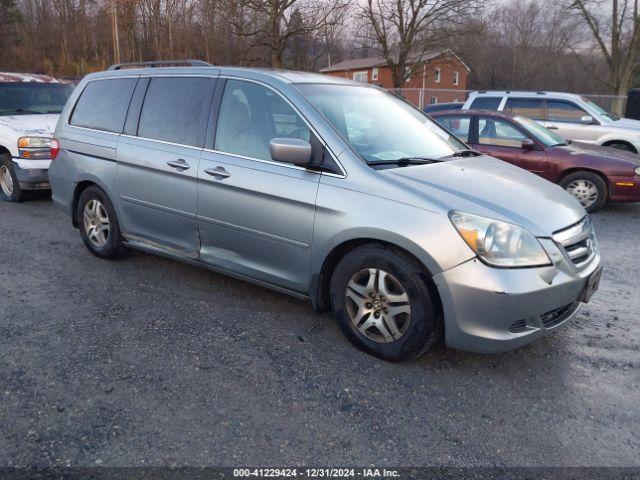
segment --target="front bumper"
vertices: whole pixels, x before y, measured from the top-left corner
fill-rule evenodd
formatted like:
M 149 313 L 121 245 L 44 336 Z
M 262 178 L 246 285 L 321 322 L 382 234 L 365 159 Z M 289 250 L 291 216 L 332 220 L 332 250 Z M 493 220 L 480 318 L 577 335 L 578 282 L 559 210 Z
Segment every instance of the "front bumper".
M 24 190 L 35 190 L 50 189 L 50 187 L 48 171 L 51 160 L 28 160 L 13 158 L 13 167 L 21 189 Z
M 557 243 L 550 239 L 540 239 L 553 262 L 552 266 L 532 268 L 499 269 L 490 267 L 475 258 L 434 277 L 443 305 L 445 325 L 445 340 L 448 347 L 483 353 L 493 353 L 518 348 L 564 325 L 581 308 L 579 300 L 590 276 L 600 266 L 600 255 L 595 242 L 593 257 L 586 263 L 576 267 Z

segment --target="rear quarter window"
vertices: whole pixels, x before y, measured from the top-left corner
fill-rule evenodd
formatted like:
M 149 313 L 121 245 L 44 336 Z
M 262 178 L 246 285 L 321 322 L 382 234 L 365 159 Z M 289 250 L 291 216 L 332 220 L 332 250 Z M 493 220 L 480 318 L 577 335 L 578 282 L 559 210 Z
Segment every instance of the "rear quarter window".
M 129 104 L 133 91 L 137 82 L 137 78 L 117 78 L 119 79 L 99 80 L 91 81 L 85 87 L 74 109 L 69 121 L 70 125 L 117 133 L 122 133 Z
M 497 110 L 502 100 L 502 97 L 476 97 L 470 105 L 469 109 L 490 110 Z

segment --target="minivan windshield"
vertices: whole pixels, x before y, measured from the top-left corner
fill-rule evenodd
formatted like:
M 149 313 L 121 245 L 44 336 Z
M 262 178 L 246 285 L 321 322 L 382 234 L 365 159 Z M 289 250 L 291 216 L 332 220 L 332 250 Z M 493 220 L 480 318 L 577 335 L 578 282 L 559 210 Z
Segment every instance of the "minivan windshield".
M 467 150 L 466 146 L 421 112 L 393 95 L 380 89 L 354 85 L 308 84 L 300 84 L 296 86 L 302 93 L 325 117 L 364 160 L 371 164 L 395 161 L 404 161 L 408 159 L 439 160 L 453 155 L 457 152 Z
M 535 121 L 529 118 L 521 116 L 513 117 L 516 122 L 547 147 L 562 146 L 567 145 L 567 140 L 541 125 Z
M 19 115 L 48 114 L 60 114 L 73 90 L 72 86 L 66 84 L 54 83 L 16 82 L 10 82 L 8 83 L 0 83 L 0 116 Z

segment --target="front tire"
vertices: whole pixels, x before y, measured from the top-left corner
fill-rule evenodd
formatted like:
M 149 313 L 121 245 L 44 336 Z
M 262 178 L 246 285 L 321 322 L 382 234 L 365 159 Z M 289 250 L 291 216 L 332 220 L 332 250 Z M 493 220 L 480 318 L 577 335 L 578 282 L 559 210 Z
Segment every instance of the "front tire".
M 599 175 L 592 172 L 584 171 L 578 171 L 570 174 L 563 178 L 560 184 L 564 189 L 578 200 L 588 212 L 592 212 L 602 207 L 607 202 L 608 191 L 606 183 Z
M 14 169 L 12 160 L 10 155 L 6 154 L 0 156 L 0 199 L 9 202 L 22 202 L 25 198 L 25 193 L 21 188 Z
M 342 332 L 358 348 L 377 357 L 390 361 L 404 361 L 421 355 L 440 340 L 442 329 L 441 319 L 436 315 L 432 295 L 421 277 L 423 269 L 419 263 L 406 254 L 391 247 L 373 244 L 359 247 L 348 253 L 337 265 L 331 280 L 331 302 Z
M 82 239 L 91 253 L 101 258 L 112 259 L 121 257 L 125 250 L 117 217 L 113 206 L 105 192 L 97 186 L 93 186 L 84 190 L 79 197 L 76 213 Z

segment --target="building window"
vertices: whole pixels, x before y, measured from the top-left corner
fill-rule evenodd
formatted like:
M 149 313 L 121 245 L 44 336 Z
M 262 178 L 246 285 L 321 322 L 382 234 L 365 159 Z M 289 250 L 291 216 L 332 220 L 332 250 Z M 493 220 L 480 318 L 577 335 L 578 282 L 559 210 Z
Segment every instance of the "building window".
M 368 83 L 368 71 L 357 71 L 359 72 L 354 72 L 353 76 L 353 80 L 364 83 Z
M 378 68 L 373 68 L 372 71 L 372 75 L 371 77 L 372 81 L 377 81 L 378 79 Z
M 434 75 L 434 79 L 435 83 L 440 83 L 441 77 L 441 72 L 440 68 L 435 68 Z
M 431 98 L 430 96 L 429 103 L 432 105 L 438 104 L 438 97 L 436 96 L 432 96 Z
M 459 73 L 458 71 L 454 71 L 453 80 L 453 85 L 459 85 Z
M 410 67 L 405 67 L 405 82 L 408 83 L 411 81 L 411 74 L 412 68 Z

